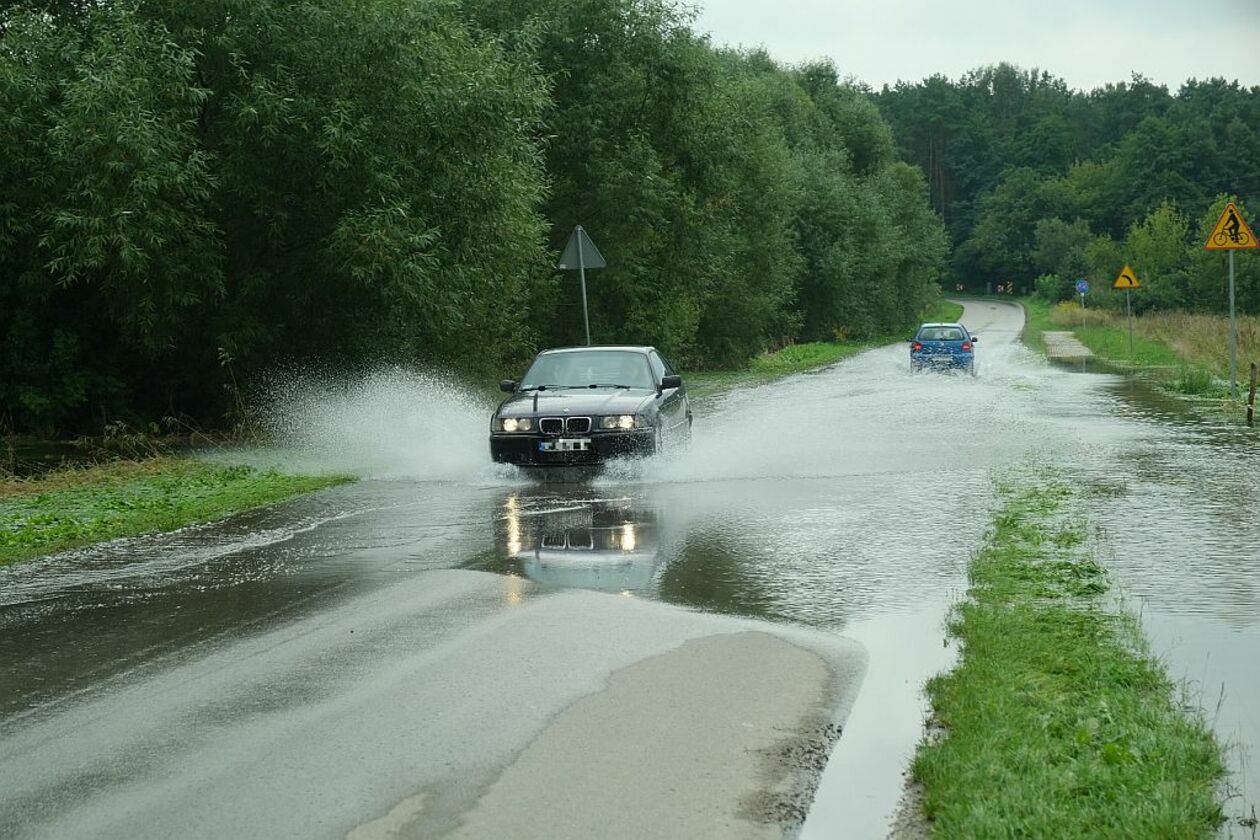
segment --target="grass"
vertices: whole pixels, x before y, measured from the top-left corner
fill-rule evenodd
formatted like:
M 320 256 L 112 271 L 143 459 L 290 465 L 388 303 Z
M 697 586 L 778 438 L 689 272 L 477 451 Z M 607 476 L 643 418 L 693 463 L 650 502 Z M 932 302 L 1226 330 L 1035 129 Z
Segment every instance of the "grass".
M 70 467 L 29 479 L 11 478 L 0 480 L 0 565 L 120 537 L 173 529 L 197 522 L 213 521 L 233 513 L 281 501 L 291 497 L 352 480 L 344 476 L 297 476 L 239 466 L 217 465 L 190 459 L 161 456 L 137 461 L 121 461 L 82 467 Z
M 957 608 L 950 632 L 962 641 L 960 667 L 930 682 L 927 690 L 945 737 L 923 742 L 913 762 L 913 775 L 924 787 L 924 812 L 935 834 L 944 837 L 1212 837 L 1224 818 L 1215 790 L 1225 771 L 1220 748 L 1198 713 L 1189 713 L 1159 662 L 1149 654 L 1134 617 L 1107 608 L 1108 577 L 1087 548 L 1086 523 L 1067 514 L 1075 506 L 1072 488 L 1053 475 L 1041 473 L 999 489 L 1002 505 L 984 546 L 971 562 L 969 599 Z
M 831 365 L 871 348 L 896 342 L 910 336 L 908 330 L 906 335 L 881 336 L 862 341 L 828 342 L 814 342 L 789 345 L 779 350 L 754 357 L 745 367 L 737 369 L 685 372 L 683 376 L 689 395 L 695 398 L 702 398 L 736 387 L 769 382 L 790 375 Z M 926 308 L 920 317 L 920 321 L 954 322 L 961 317 L 963 306 L 942 299 Z

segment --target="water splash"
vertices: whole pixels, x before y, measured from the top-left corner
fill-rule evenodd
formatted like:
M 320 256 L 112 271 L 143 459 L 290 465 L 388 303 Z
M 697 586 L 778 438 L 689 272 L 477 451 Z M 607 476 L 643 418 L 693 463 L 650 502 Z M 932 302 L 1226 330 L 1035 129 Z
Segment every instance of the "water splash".
M 395 367 L 370 372 L 358 377 L 332 376 L 306 373 L 273 376 L 257 409 L 264 428 L 275 445 L 254 457 L 281 457 L 286 469 L 344 472 L 364 478 L 472 482 L 511 477 L 491 465 L 487 449 L 488 423 L 492 405 L 449 377 Z

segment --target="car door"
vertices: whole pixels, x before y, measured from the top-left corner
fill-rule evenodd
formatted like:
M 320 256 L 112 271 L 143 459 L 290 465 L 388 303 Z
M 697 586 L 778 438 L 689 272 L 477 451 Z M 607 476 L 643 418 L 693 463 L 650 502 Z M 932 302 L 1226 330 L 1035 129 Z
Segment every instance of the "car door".
M 661 398 L 660 414 L 665 433 L 674 438 L 686 432 L 686 427 L 690 421 L 689 402 L 684 387 L 663 390 Z M 649 360 L 658 384 L 665 375 L 676 375 L 674 368 L 654 349 L 649 355 Z

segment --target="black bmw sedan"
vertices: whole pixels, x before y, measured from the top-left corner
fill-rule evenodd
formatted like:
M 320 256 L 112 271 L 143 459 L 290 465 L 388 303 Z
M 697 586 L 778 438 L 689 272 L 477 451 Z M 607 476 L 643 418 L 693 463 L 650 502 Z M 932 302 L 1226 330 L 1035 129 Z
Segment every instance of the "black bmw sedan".
M 682 379 L 653 347 L 604 346 L 554 349 L 540 353 L 520 381 L 503 380 L 501 389 L 510 393 L 491 417 L 490 451 L 494 461 L 532 467 L 597 464 L 619 456 L 649 456 L 689 439 L 692 416 Z

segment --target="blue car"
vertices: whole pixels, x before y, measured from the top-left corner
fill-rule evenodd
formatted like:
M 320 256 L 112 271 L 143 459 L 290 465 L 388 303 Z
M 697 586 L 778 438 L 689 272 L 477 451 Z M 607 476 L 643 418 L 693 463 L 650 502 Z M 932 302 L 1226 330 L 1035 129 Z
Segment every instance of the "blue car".
M 910 360 L 912 373 L 925 369 L 961 369 L 976 376 L 975 344 L 978 339 L 959 323 L 926 323 L 921 325 L 911 344 Z

